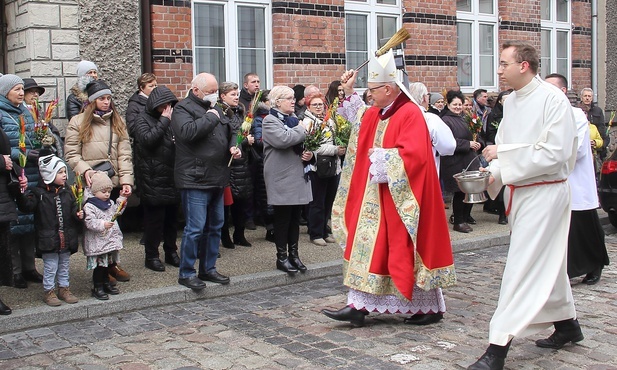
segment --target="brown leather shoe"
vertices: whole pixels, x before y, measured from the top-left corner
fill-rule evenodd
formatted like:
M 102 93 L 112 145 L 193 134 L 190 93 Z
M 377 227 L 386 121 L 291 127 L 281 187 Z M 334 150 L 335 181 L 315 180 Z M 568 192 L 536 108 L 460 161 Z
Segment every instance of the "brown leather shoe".
M 57 297 L 61 300 L 67 302 L 65 303 L 73 304 L 78 302 L 78 299 L 70 292 L 69 287 L 59 287 Z
M 109 275 L 113 276 L 117 280 L 122 282 L 126 282 L 130 281 L 130 275 L 125 271 L 117 264 L 114 264 L 109 266 Z
M 473 231 L 473 229 L 466 223 L 462 223 L 460 224 L 456 224 L 453 226 L 453 230 L 459 232 L 464 233 L 468 233 Z
M 108 274 L 109 282 L 110 285 L 115 286 L 117 285 L 117 280 L 110 274 Z

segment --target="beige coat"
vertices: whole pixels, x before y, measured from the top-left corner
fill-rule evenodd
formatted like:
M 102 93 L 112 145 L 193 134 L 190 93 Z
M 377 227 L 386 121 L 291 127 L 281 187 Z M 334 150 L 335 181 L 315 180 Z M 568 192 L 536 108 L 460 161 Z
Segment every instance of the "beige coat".
M 89 142 L 85 143 L 81 143 L 79 139 L 79 129 L 84 117 L 84 113 L 74 116 L 69 123 L 66 131 L 65 146 L 65 159 L 74 172 L 81 174 L 98 164 L 108 160 L 107 157 L 110 134 L 110 122 L 111 112 L 101 117 L 95 114 L 93 122 L 93 133 Z M 131 145 L 127 133 L 120 138 L 114 131 L 113 135 L 111 155 L 111 162 L 117 174 L 111 178 L 114 187 L 127 184 L 133 186 L 134 180 Z

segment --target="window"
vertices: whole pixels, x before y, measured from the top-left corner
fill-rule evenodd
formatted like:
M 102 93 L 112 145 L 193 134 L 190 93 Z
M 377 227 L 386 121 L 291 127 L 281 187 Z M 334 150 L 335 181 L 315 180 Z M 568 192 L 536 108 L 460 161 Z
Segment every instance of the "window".
M 457 0 L 457 78 L 463 92 L 470 92 L 478 88 L 493 90 L 497 89 L 496 67 L 498 62 L 497 51 L 497 29 L 498 19 L 495 0 Z
M 401 9 L 400 0 L 349 0 L 345 2 L 346 54 L 346 59 L 347 69 L 356 68 L 369 57 L 370 53 L 377 51 L 401 26 L 401 18 L 400 20 Z M 363 88 L 367 86 L 368 68 L 363 68 L 358 73 L 356 87 Z
M 259 75 L 263 86 L 271 85 L 271 58 L 266 57 L 271 54 L 271 20 L 269 7 L 270 1 L 252 0 L 240 3 L 233 0 L 210 2 L 193 2 L 194 70 L 195 74 L 206 72 L 214 74 L 219 82 L 228 81 L 238 82 L 241 86 L 243 77 L 248 72 L 255 72 Z
M 570 2 L 565 0 L 541 0 L 541 60 L 540 73 L 542 77 L 552 73 L 558 73 L 563 75 L 570 80 L 570 57 L 571 53 L 569 45 L 571 44 L 570 6 Z

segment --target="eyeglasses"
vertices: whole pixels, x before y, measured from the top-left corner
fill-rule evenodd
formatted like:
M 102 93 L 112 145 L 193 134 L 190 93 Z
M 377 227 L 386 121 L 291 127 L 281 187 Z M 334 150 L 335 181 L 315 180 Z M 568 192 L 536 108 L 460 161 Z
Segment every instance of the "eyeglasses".
M 376 87 L 370 88 L 368 88 L 366 89 L 372 93 L 376 90 L 381 88 L 387 86 L 385 83 L 384 85 L 381 85 Z
M 516 64 L 521 64 L 524 62 L 513 62 L 509 63 L 505 62 L 500 62 L 499 65 L 498 69 L 504 69 L 508 67 L 509 65 Z
M 314 103 L 309 105 L 312 107 L 316 107 L 314 108 L 320 107 L 324 107 L 324 104 L 322 103 Z
M 283 97 L 285 98 L 280 98 L 277 100 L 283 100 L 294 101 L 296 100 L 295 97 Z

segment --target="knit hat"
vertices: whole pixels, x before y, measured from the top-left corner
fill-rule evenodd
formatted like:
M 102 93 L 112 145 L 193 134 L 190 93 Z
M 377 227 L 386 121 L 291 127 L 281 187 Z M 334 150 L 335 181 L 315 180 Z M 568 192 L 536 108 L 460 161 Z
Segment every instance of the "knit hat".
M 430 105 L 434 105 L 438 100 L 442 100 L 445 98 L 439 93 L 432 93 L 430 94 L 429 103 Z
M 294 91 L 294 95 L 296 102 L 297 102 L 304 98 L 304 94 L 305 86 L 301 85 L 296 85 L 292 88 Z
M 96 64 L 90 61 L 83 60 L 78 63 L 77 68 L 77 77 L 81 77 L 87 74 L 89 71 L 94 70 L 98 72 L 98 68 Z
M 39 95 L 43 95 L 46 89 L 40 86 L 39 86 L 35 80 L 31 78 L 25 78 L 23 79 L 24 85 L 24 91 L 26 91 L 32 89 L 36 89 Z
M 90 190 L 93 195 L 98 192 L 107 189 L 112 189 L 113 185 L 111 180 L 105 172 L 100 171 L 96 171 L 91 177 L 91 183 Z
M 11 89 L 15 86 L 19 84 L 24 84 L 24 82 L 20 77 L 13 74 L 5 74 L 0 77 L 0 95 L 6 97 Z
M 110 88 L 104 81 L 100 80 L 95 80 L 91 82 L 86 86 L 86 91 L 88 95 L 88 100 L 91 102 L 95 101 L 98 98 L 105 95 L 112 95 Z
M 39 157 L 38 163 L 41 176 L 45 184 L 49 185 L 54 182 L 58 172 L 63 168 L 67 167 L 65 163 L 58 157 L 52 154 L 50 154 L 45 156 Z

